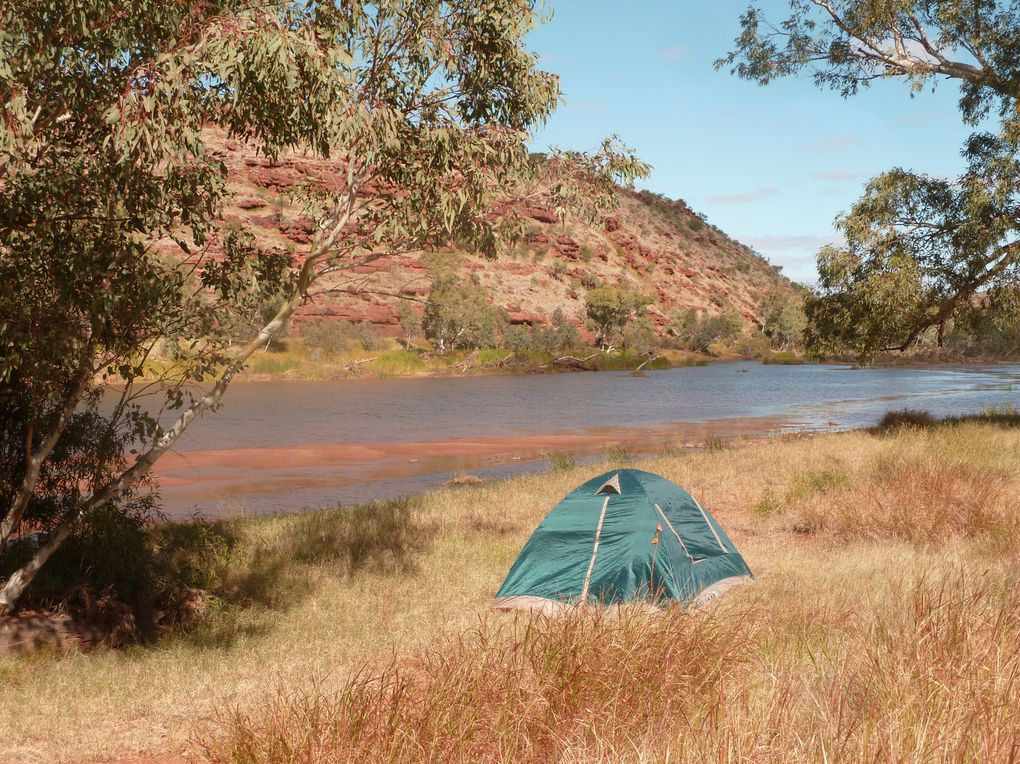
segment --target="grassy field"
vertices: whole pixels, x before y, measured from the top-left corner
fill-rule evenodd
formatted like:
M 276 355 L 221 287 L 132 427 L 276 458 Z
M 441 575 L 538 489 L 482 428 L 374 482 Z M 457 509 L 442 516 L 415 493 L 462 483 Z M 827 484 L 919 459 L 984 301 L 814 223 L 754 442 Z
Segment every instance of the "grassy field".
M 862 432 L 727 444 L 699 453 L 640 462 L 689 488 L 721 521 L 757 575 L 757 583 L 739 588 L 704 612 L 606 616 L 588 611 L 554 621 L 493 613 L 490 600 L 525 539 L 554 502 L 601 467 L 560 468 L 535 476 L 369 508 L 210 526 L 215 597 L 206 604 L 205 626 L 150 647 L 0 662 L 0 761 L 104 760 L 139 753 L 178 754 L 216 762 L 437 761 L 1007 761 L 1020 759 L 1020 434 L 1015 415 L 879 434 Z

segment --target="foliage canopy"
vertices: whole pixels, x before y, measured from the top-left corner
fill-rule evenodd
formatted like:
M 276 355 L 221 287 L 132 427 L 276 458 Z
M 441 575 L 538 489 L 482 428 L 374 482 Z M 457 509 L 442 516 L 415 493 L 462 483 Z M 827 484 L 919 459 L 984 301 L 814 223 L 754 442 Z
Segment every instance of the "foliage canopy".
M 729 67 L 737 75 L 764 85 L 782 76 L 810 73 L 817 85 L 851 96 L 879 79 L 898 79 L 914 93 L 948 78 L 959 84 L 962 121 L 976 128 L 993 121 L 996 127 L 976 131 L 962 147 L 967 166 L 958 178 L 945 179 L 896 167 L 870 181 L 863 197 L 836 222 L 847 244 L 823 248 L 818 257 L 819 289 L 806 303 L 808 344 L 819 354 L 850 350 L 866 357 L 882 350 L 910 348 L 927 329 L 938 327 L 940 341 L 947 322 L 990 309 L 1016 311 L 1020 294 L 1018 288 L 1020 237 L 1020 113 L 1017 108 L 1020 91 L 1020 13 L 1014 5 L 978 0 L 789 0 L 790 15 L 783 21 L 770 21 L 755 5 L 741 17 L 742 31 L 732 52 L 716 66 Z
M 586 298 L 586 312 L 589 328 L 595 333 L 597 344 L 604 349 L 608 349 L 621 332 L 630 322 L 636 313 L 651 303 L 651 299 L 625 286 L 615 285 L 603 285 L 588 291 Z
M 82 523 L 139 482 L 196 418 L 217 407 L 232 380 L 253 354 L 279 336 L 298 307 L 367 263 L 465 242 L 488 254 L 523 225 L 515 210 L 536 195 L 552 199 L 559 211 L 598 216 L 611 202 L 607 190 L 648 171 L 630 150 L 611 140 L 595 153 L 557 152 L 541 166 L 530 161 L 526 135 L 549 115 L 559 99 L 558 78 L 540 69 L 524 38 L 540 19 L 532 0 L 384 0 L 322 4 L 280 0 L 183 0 L 179 2 L 80 0 L 68 4 L 14 0 L 0 6 L 0 285 L 0 397 L 18 415 L 7 435 L 20 446 L 3 463 L 0 545 L 32 526 L 39 481 L 79 412 L 93 410 L 100 384 L 114 380 L 126 386 L 105 425 L 116 441 L 136 444 L 137 459 L 118 465 L 50 526 L 35 558 L 9 577 L 0 595 L 0 610 L 11 608 L 41 566 Z M 330 160 L 331 169 L 312 174 L 295 199 L 315 223 L 310 245 L 302 255 L 261 249 L 247 232 L 225 226 L 217 217 L 227 192 L 224 166 L 207 144 L 211 129 L 248 142 L 271 159 L 293 150 Z M 166 396 L 149 411 L 137 398 L 152 379 L 151 355 L 168 342 L 181 351 L 157 380 Z M 255 328 L 237 345 L 243 327 Z

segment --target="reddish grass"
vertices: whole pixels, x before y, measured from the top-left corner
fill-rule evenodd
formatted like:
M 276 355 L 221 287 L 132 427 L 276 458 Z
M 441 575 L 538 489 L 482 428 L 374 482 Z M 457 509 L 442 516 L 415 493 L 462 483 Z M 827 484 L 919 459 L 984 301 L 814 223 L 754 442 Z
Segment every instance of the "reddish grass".
M 662 615 L 623 611 L 617 618 L 586 611 L 556 619 L 522 617 L 515 622 L 492 622 L 411 660 L 394 660 L 379 668 L 365 668 L 335 693 L 281 693 L 255 715 L 235 711 L 219 719 L 219 728 L 201 745 L 212 762 L 557 761 L 570 750 L 620 749 L 651 732 L 701 727 L 717 715 L 725 702 L 726 680 L 741 662 L 748 660 L 755 628 L 738 615 L 724 619 L 676 612 Z
M 234 711 L 222 715 L 199 743 L 213 763 L 330 762 L 778 761 L 1020 761 L 1020 585 L 958 573 L 917 580 L 897 603 L 880 602 L 842 622 L 813 631 L 760 599 L 749 606 L 705 614 L 578 613 L 564 618 L 489 623 L 420 656 L 361 671 L 336 692 L 281 693 L 253 713 Z
M 986 539 L 1004 550 L 1020 546 L 1020 508 L 1008 476 L 935 455 L 923 459 L 901 454 L 876 459 L 865 474 L 851 476 L 844 485 L 833 489 L 816 491 L 794 501 L 792 507 L 798 517 L 798 527 L 814 531 L 828 531 L 845 539 L 862 538 L 877 540 L 893 539 L 918 543 L 939 542 L 954 538 Z
M 759 667 L 749 678 L 738 704 L 724 716 L 713 739 L 713 760 L 776 761 L 782 760 L 811 761 L 1009 762 L 1020 760 L 1020 587 L 958 574 L 931 581 L 923 579 L 907 590 L 903 608 L 885 608 L 868 616 L 839 640 L 820 649 L 802 645 L 765 675 Z M 681 738 L 671 753 L 692 752 Z M 764 697 L 754 698 L 763 688 L 754 683 L 767 676 Z M 760 712 L 747 712 L 757 702 Z

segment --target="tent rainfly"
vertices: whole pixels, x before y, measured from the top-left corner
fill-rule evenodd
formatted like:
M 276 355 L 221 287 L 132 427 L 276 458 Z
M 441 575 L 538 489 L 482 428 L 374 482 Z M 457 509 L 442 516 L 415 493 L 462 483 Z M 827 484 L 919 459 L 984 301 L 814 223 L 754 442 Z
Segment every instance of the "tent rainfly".
M 575 489 L 552 509 L 524 546 L 497 593 L 495 606 L 499 609 L 523 608 L 552 612 L 576 604 L 616 604 L 641 601 L 664 605 L 677 601 L 699 606 L 753 575 L 736 547 L 712 516 L 685 490 L 661 476 L 635 469 L 621 469 L 602 474 Z

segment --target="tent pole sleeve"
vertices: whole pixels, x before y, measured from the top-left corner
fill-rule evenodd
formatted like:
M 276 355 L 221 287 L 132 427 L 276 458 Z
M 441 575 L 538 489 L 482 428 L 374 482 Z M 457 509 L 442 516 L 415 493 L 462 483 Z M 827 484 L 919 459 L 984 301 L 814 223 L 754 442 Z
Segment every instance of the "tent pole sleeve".
M 595 536 L 593 551 L 584 581 L 579 601 L 583 603 L 587 601 L 590 586 L 590 582 L 600 543 L 600 537 L 608 505 L 611 496 L 607 494 L 602 508 Z
M 724 554 L 728 554 L 730 550 L 727 550 L 714 526 L 713 526 L 704 509 L 696 499 L 695 500 L 692 495 L 692 499 L 701 513 L 703 518 L 708 526 Z
M 661 508 L 659 504 L 654 505 L 669 529 L 677 539 L 686 555 L 692 563 L 696 562 L 678 533 L 674 528 Z

